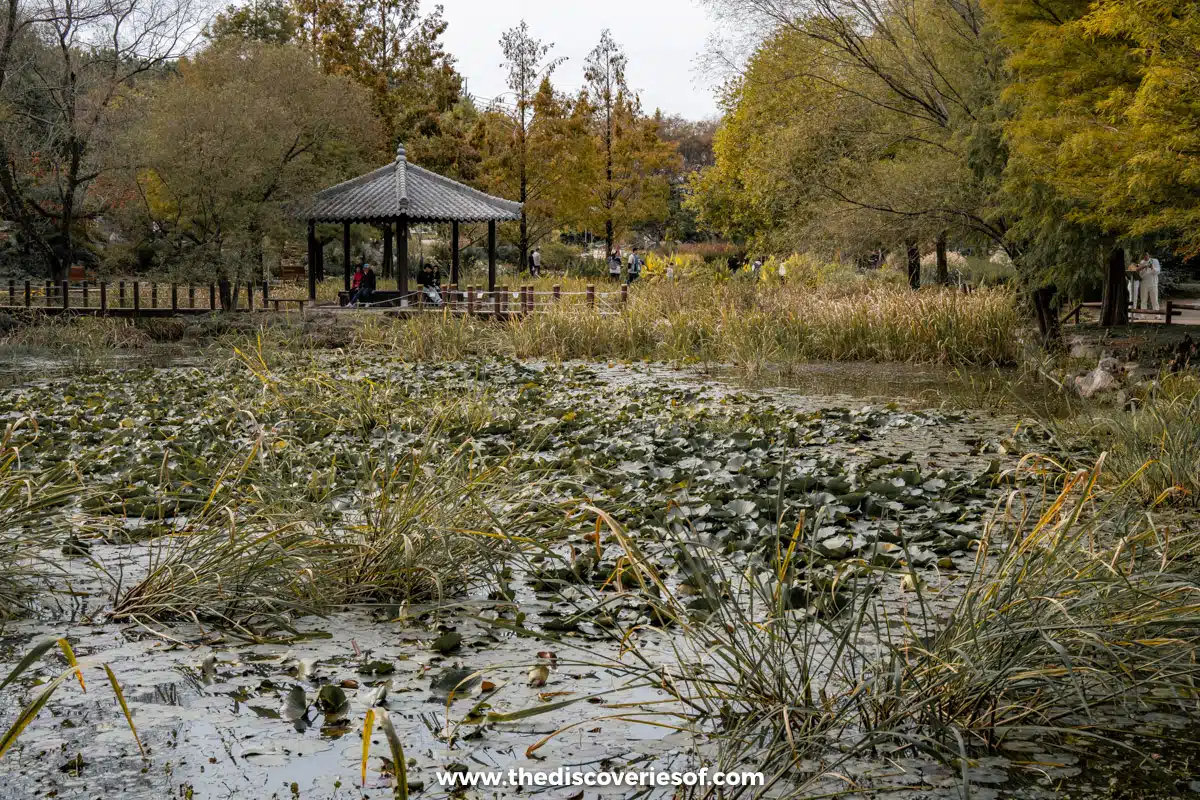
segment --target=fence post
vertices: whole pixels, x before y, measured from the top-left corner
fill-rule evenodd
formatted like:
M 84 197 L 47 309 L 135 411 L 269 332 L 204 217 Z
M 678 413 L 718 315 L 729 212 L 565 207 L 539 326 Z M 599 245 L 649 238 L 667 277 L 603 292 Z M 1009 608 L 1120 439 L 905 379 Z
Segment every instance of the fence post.
M 64 279 L 61 283 L 62 297 L 62 306 L 63 310 L 68 310 L 70 306 L 69 299 L 69 281 Z
M 474 286 L 468 286 L 467 293 L 467 312 L 468 316 L 473 315 L 475 310 L 475 300 L 476 298 Z
M 151 309 L 158 309 L 158 297 L 157 284 L 152 281 L 151 288 Z
M 10 278 L 8 282 L 8 297 L 10 306 L 15 306 L 15 280 Z
M 135 312 L 140 310 L 140 287 L 138 281 L 132 281 L 133 308 Z
M 269 281 L 265 279 L 262 283 L 262 305 L 264 310 L 267 310 L 269 299 Z
M 247 311 L 254 312 L 254 287 L 252 282 L 247 282 Z
M 1165 304 L 1165 324 L 1168 325 L 1172 324 L 1173 312 L 1174 312 L 1173 305 L 1173 301 L 1167 300 Z
M 25 308 L 29 308 L 32 302 L 31 285 L 31 281 L 27 280 L 24 283 Z
M 209 291 L 209 311 L 216 311 L 216 289 L 215 284 L 209 283 L 208 287 Z
M 124 308 L 126 304 L 126 290 L 124 281 L 119 281 L 119 303 L 118 307 Z
M 620 291 L 620 296 L 621 304 L 623 307 L 627 305 L 628 301 L 628 297 L 629 287 L 628 283 L 622 283 Z
M 90 304 L 89 282 L 85 280 L 82 283 L 82 308 L 88 308 Z
M 554 302 L 557 303 L 561 300 L 561 285 L 555 284 L 552 289 L 552 297 Z
M 188 283 L 188 309 L 195 309 L 195 285 Z
M 105 281 L 101 281 L 99 285 L 100 301 L 100 309 L 102 313 L 107 311 L 107 284 Z
M 534 290 L 534 285 L 526 285 L 526 313 L 532 313 L 534 310 L 535 301 Z
M 497 288 L 497 306 L 496 306 L 498 314 L 507 315 L 508 302 L 510 294 L 508 286 L 502 286 Z
M 48 280 L 45 283 L 45 293 L 44 304 L 48 309 L 52 304 L 52 293 L 53 283 Z
M 178 287 L 176 283 L 171 283 L 171 306 L 172 312 L 178 312 Z
M 591 284 L 586 286 L 586 302 L 589 310 L 594 310 L 596 303 L 596 295 L 595 286 Z

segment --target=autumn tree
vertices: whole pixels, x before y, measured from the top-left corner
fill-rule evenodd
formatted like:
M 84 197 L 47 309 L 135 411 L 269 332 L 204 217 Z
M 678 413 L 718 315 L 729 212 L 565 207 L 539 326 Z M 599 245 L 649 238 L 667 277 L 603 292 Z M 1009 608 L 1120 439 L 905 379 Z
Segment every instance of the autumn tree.
M 380 138 L 371 115 L 369 94 L 346 77 L 324 74 L 301 49 L 228 39 L 181 63 L 177 75 L 155 86 L 139 107 L 140 119 L 123 144 L 131 164 L 130 175 L 143 199 L 144 230 L 165 242 L 177 263 L 192 263 L 230 278 L 262 275 L 264 240 L 282 241 L 295 225 L 288 213 L 314 191 L 356 174 L 378 159 Z
M 674 145 L 661 137 L 661 116 L 648 117 L 642 113 L 639 98 L 629 89 L 626 78 L 627 57 L 607 28 L 585 62 L 585 89 L 580 101 L 590 112 L 596 178 L 586 185 L 589 203 L 586 221 L 589 226 L 602 226 L 605 233 L 606 257 L 611 257 L 618 237 L 638 223 L 666 219 L 669 213 L 670 175 L 678 167 L 679 158 Z
M 519 269 L 527 270 L 531 246 L 551 231 L 558 220 L 552 195 L 569 176 L 570 133 L 561 123 L 564 116 L 550 82 L 551 73 L 566 59 L 548 57 L 553 46 L 531 36 L 526 21 L 505 32 L 500 40 L 509 91 L 487 114 L 487 159 L 484 166 L 488 190 L 518 199 L 523 205 L 516 240 L 519 252 Z
M 196 33 L 196 11 L 188 0 L 29 0 L 8 0 L 0 26 L 0 93 L 5 113 L 0 116 L 0 196 L 5 216 L 16 221 L 31 254 L 45 263 L 56 280 L 65 278 L 71 265 L 86 254 L 86 223 L 104 211 L 103 201 L 89 192 L 97 179 L 113 166 L 100 156 L 120 123 L 119 111 L 141 79 L 153 75 L 192 46 Z
M 439 5 L 431 13 L 421 13 L 419 0 L 292 0 L 300 22 L 299 37 L 325 72 L 351 76 L 371 93 L 374 111 L 384 128 L 385 135 L 393 142 L 434 134 L 443 114 L 450 113 L 462 95 L 462 78 L 454 66 L 454 59 L 445 51 L 441 38 L 447 27 Z
M 913 240 L 930 244 L 949 235 L 995 247 L 1007 246 L 1005 219 L 997 215 L 993 195 L 1003 163 L 998 95 L 1002 85 L 996 46 L 975 0 L 924 0 L 914 3 L 897 0 L 714 0 L 709 4 L 735 24 L 749 26 L 762 38 L 744 71 L 729 81 L 723 100 L 726 113 L 715 140 L 716 164 L 693 181 L 692 203 L 703 223 L 729 235 L 750 237 L 766 249 L 804 249 L 858 255 L 882 248 L 899 250 L 907 260 Z
M 290 0 L 252 0 L 248 4 L 227 6 L 225 10 L 218 13 L 206 30 L 206 36 L 213 40 L 235 38 L 277 45 L 289 44 L 296 39 L 300 28 L 300 18 Z

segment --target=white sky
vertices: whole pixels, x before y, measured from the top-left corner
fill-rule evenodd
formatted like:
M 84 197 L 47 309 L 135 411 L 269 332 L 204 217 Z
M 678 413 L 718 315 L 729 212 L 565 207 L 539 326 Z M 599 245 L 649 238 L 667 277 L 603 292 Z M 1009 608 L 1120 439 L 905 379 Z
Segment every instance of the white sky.
M 506 91 L 499 40 L 502 32 L 526 20 L 532 36 L 555 45 L 550 55 L 569 58 L 554 74 L 556 87 L 574 92 L 583 85 L 583 63 L 605 27 L 611 29 L 615 40 L 624 48 L 628 58 L 627 81 L 641 96 L 643 107 L 648 113 L 659 107 L 667 114 L 679 114 L 694 120 L 717 115 L 714 87 L 696 68 L 697 59 L 713 30 L 713 23 L 695 0 L 422 0 L 423 12 L 441 3 L 449 26 L 445 36 L 446 49 L 456 57 L 458 70 L 468 79 L 468 91 L 477 97 L 490 99 Z

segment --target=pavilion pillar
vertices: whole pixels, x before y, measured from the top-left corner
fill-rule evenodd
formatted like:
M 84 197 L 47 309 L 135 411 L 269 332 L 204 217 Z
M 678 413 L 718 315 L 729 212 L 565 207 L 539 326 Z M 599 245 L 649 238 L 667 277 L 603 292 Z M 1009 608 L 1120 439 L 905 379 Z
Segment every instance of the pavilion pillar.
M 383 262 L 381 267 L 382 277 L 390 279 L 393 275 L 393 227 L 391 222 L 386 222 L 383 227 Z
M 488 290 L 489 294 L 494 294 L 496 285 L 497 259 L 497 247 L 496 224 L 495 219 L 488 222 Z
M 402 217 L 397 220 L 397 288 L 406 295 L 409 293 L 409 225 L 407 217 Z
M 455 221 L 451 223 L 451 266 L 450 285 L 459 285 L 460 257 L 459 223 Z
M 348 292 L 351 287 L 351 264 L 350 266 L 351 257 L 350 222 L 343 222 L 343 260 L 344 282 L 344 290 Z
M 310 220 L 307 225 L 308 257 L 307 271 L 309 298 L 310 301 L 315 301 L 317 295 L 316 291 L 317 281 L 317 245 L 315 233 L 315 222 Z

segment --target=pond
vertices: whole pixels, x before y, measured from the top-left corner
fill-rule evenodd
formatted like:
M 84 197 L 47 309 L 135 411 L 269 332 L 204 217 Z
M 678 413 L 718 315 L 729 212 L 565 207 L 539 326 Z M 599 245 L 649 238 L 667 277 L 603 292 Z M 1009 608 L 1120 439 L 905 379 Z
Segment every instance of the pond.
M 32 476 L 64 494 L 35 524 L 54 538 L 43 580 L 0 636 L 0 676 L 41 636 L 67 636 L 85 667 L 87 690 L 63 684 L 0 762 L 0 796 L 11 797 L 352 798 L 393 796 L 395 781 L 388 736 L 375 724 L 362 782 L 363 732 L 367 709 L 387 709 L 406 757 L 408 787 L 415 796 L 446 797 L 445 775 L 493 770 L 687 770 L 705 764 L 778 771 L 763 749 L 744 745 L 768 726 L 753 715 L 769 690 L 716 690 L 789 637 L 782 654 L 805 653 L 822 696 L 845 690 L 905 641 L 937 630 L 1002 543 L 988 534 L 988 522 L 1019 485 L 1019 458 L 1045 441 L 1015 418 L 926 407 L 927 375 L 904 393 L 865 366 L 822 385 L 831 391 L 747 387 L 717 377 L 647 365 L 550 364 L 491 359 L 449 364 L 400 364 L 384 353 L 246 351 L 169 366 L 133 364 L 21 381 L 0 394 L 0 410 L 19 458 L 8 479 Z M 866 731 L 842 717 L 805 731 L 804 760 L 791 762 L 771 793 L 803 786 L 806 794 L 904 791 L 906 796 L 1056 796 L 1072 784 L 1083 796 L 1137 759 L 1017 734 L 986 753 L 972 745 L 969 770 L 914 748 L 850 746 Z M 0 695 L 6 727 L 42 685 L 68 667 L 60 656 L 49 655 Z M 1187 716 L 1145 708 L 1129 719 L 1148 734 L 1185 728 Z M 1192 791 L 1169 752 L 1155 766 L 1173 791 Z M 101 666 L 110 665 L 128 703 L 143 757 Z M 860 619 L 849 650 L 838 635 L 848 617 Z M 863 400 L 881 394 L 901 397 L 899 404 Z M 512 786 L 468 796 L 514 795 Z M 733 736 L 733 718 L 754 721 Z

